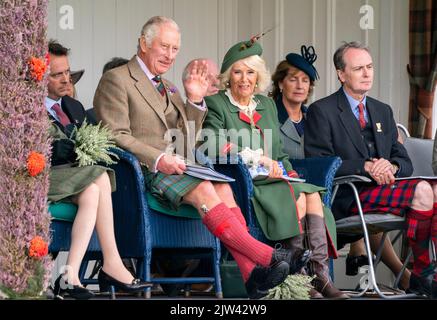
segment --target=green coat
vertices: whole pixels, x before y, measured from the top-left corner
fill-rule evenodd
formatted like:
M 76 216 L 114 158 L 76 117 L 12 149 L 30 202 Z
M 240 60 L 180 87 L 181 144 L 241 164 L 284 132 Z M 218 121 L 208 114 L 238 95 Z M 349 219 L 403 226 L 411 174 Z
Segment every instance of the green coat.
M 101 175 L 107 171 L 111 181 L 112 191 L 115 191 L 115 176 L 113 170 L 109 168 L 97 165 L 81 167 L 75 167 L 70 164 L 66 164 L 67 165 L 52 166 L 50 171 L 48 199 L 51 202 L 57 202 L 62 200 L 64 202 L 70 202 L 72 196 L 78 194 L 84 190 Z M 66 139 L 67 137 L 57 125 L 53 124 L 52 125 L 49 132 L 51 137 L 55 140 L 58 139 Z
M 265 147 L 263 136 L 272 141 L 271 146 L 266 146 L 268 151 L 267 156 L 275 160 L 282 162 L 287 172 L 292 170 L 292 166 L 283 150 L 279 134 L 279 126 L 276 107 L 273 100 L 261 95 L 256 95 L 255 99 L 258 103 L 256 110 L 259 116 L 254 116 L 255 120 L 259 118 L 254 127 L 247 121 L 240 119 L 240 110 L 230 102 L 223 90 L 217 94 L 206 98 L 206 103 L 208 107 L 208 113 L 204 123 L 204 128 L 212 130 L 215 134 L 215 139 L 211 139 L 211 134 L 206 133 L 208 137 L 208 154 L 212 157 L 219 154 L 222 147 L 227 140 L 225 134 L 221 129 L 237 129 L 229 133 L 234 144 L 238 143 L 238 151 L 245 147 L 256 149 Z M 271 240 L 283 240 L 297 235 L 303 232 L 299 225 L 296 205 L 295 201 L 301 192 L 307 193 L 322 192 L 324 188 L 305 183 L 291 183 L 291 189 L 287 182 L 279 180 L 271 181 L 254 181 L 254 195 L 251 200 L 259 223 L 267 238 Z M 335 244 L 335 223 L 330 210 L 325 210 L 325 220 L 332 239 Z M 242 128 L 253 132 L 246 139 L 236 132 Z

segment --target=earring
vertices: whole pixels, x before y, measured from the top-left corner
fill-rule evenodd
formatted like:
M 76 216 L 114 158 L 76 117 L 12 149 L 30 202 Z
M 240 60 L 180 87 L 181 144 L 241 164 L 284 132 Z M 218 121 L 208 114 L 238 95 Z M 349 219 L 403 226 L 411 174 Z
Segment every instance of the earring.
M 283 91 L 283 89 L 281 87 L 279 91 L 280 91 L 281 94 Z
M 258 88 L 258 83 L 256 83 L 255 87 Z
M 230 82 L 228 82 L 230 81 L 226 82 L 226 87 L 229 88 L 230 86 Z

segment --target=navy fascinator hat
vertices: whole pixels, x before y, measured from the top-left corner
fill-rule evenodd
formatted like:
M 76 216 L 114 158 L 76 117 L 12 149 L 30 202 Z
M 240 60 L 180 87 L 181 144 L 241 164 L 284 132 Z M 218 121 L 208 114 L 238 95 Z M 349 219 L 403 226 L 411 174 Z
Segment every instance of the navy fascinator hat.
M 305 45 L 302 45 L 301 50 L 301 55 L 294 53 L 289 53 L 286 57 L 287 62 L 290 64 L 306 73 L 309 77 L 311 81 L 314 81 L 320 79 L 316 69 L 313 64 L 317 59 L 317 54 L 316 54 L 313 46 L 306 47 Z

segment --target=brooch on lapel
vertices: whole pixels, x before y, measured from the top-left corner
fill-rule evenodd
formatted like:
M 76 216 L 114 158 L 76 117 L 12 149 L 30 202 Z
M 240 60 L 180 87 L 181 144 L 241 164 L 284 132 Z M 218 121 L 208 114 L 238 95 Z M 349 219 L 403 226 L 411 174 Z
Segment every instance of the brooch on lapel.
M 376 123 L 377 132 L 382 132 L 382 128 L 381 123 Z
M 164 84 L 165 90 L 166 88 L 167 93 L 169 93 L 169 95 L 172 95 L 177 92 L 177 88 L 175 86 L 171 87 L 170 87 L 166 84 Z

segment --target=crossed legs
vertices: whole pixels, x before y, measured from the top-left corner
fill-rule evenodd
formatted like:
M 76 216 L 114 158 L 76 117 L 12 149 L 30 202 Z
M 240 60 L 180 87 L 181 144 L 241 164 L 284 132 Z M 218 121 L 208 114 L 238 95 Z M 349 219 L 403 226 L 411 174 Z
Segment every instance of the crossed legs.
M 67 260 L 67 265 L 66 272 L 68 279 L 68 283 L 74 285 L 80 285 L 78 273 L 80 265 L 85 253 L 93 231 L 95 226 L 102 251 L 104 262 L 103 268 L 105 272 L 123 283 L 132 283 L 133 277 L 123 264 L 118 251 L 115 240 L 111 194 L 111 187 L 108 175 L 105 173 L 100 176 L 83 191 L 72 200 L 78 205 L 77 215 L 73 223 L 71 238 L 71 245 Z

